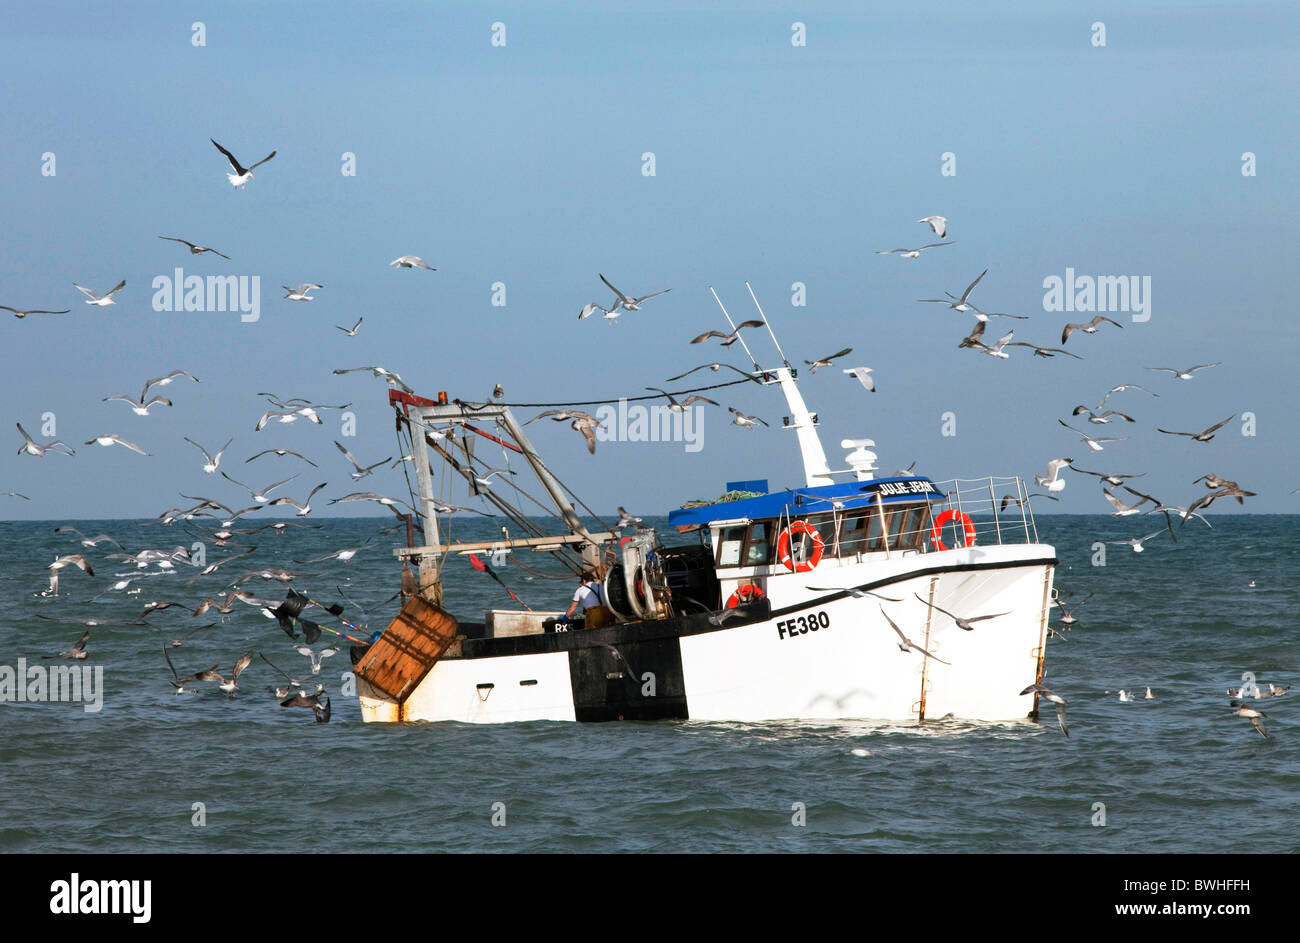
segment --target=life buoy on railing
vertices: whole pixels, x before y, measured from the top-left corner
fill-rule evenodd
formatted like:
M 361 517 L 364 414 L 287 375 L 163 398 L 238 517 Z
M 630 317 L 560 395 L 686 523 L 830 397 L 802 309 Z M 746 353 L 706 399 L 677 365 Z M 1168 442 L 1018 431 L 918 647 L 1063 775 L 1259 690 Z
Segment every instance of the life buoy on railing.
M 971 518 L 965 512 L 954 509 L 950 509 L 943 512 L 935 518 L 930 535 L 931 543 L 935 551 L 943 551 L 948 549 L 941 539 L 942 527 L 949 522 L 955 520 L 960 521 L 964 532 L 964 543 L 960 546 L 965 547 L 974 546 L 976 539 L 976 531 Z
M 821 560 L 824 549 L 824 540 L 815 528 L 807 521 L 799 520 L 793 522 L 780 533 L 777 544 L 777 556 L 781 563 L 792 572 L 807 572 L 813 570 Z M 811 536 L 813 543 L 813 550 L 809 559 L 798 563 L 792 558 L 790 546 L 792 536 L 795 532 Z
M 753 584 L 742 584 L 729 596 L 725 608 L 732 609 L 740 605 L 749 603 L 763 598 L 765 594 L 762 588 Z

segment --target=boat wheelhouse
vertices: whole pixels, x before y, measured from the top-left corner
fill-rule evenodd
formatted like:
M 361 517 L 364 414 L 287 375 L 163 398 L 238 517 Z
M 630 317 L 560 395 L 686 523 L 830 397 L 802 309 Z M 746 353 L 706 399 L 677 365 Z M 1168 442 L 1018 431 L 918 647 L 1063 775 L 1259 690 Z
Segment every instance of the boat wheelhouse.
M 353 653 L 365 720 L 503 722 L 541 720 L 692 719 L 723 721 L 826 719 L 921 720 L 945 716 L 1006 721 L 1031 715 L 1037 702 L 1019 693 L 1042 676 L 1056 552 L 1038 541 L 1026 488 L 1018 478 L 939 481 L 911 474 L 877 478 L 871 439 L 844 439 L 845 468 L 831 470 L 790 364 L 766 371 L 755 362 L 751 380 L 783 391 L 803 459 L 805 487 L 770 492 L 765 481 L 731 482 L 723 499 L 671 511 L 666 539 L 651 527 L 588 529 L 566 489 L 541 459 L 508 405 L 428 399 L 392 390 L 389 397 L 411 442 L 425 542 L 395 551 L 415 567 L 401 614 L 368 648 Z M 489 609 L 481 621 L 460 621 L 443 607 L 441 568 L 450 555 L 476 553 L 549 555 L 576 573 L 593 570 L 601 577 L 613 623 L 596 629 L 562 622 L 561 613 Z M 442 459 L 442 469 L 530 533 L 527 537 L 441 543 L 438 517 L 453 510 L 435 497 L 432 454 Z M 485 439 L 528 464 L 550 501 L 551 512 L 567 533 L 546 534 L 496 491 L 480 488 L 473 443 Z M 986 616 L 970 631 L 956 621 Z

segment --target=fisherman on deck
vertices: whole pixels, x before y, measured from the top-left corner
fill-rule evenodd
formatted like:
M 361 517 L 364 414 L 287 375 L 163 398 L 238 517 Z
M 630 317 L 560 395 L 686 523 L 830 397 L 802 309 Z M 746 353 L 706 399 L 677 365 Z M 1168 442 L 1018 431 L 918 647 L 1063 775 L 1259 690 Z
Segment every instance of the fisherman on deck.
M 604 603 L 604 587 L 593 572 L 588 571 L 583 573 L 580 585 L 574 595 L 573 600 L 562 621 L 566 621 L 573 616 L 580 603 L 585 610 L 585 626 L 589 629 L 599 628 L 613 623 L 612 613 Z

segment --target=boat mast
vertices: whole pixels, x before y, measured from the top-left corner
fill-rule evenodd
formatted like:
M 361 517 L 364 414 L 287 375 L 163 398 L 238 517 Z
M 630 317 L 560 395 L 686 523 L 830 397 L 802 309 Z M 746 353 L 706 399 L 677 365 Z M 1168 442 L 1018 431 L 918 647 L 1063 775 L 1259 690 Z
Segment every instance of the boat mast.
M 716 292 L 710 289 L 754 367 L 755 371 L 767 375 L 761 382 L 769 385 L 773 382 L 779 383 L 791 414 L 785 427 L 796 431 L 804 468 L 806 487 L 834 484 L 824 450 L 817 432 L 814 416 L 809 411 L 795 381 L 794 369 L 789 364 L 764 313 L 748 283 L 746 283 L 764 324 L 768 329 L 784 365 L 774 370 L 764 370 L 759 365 Z

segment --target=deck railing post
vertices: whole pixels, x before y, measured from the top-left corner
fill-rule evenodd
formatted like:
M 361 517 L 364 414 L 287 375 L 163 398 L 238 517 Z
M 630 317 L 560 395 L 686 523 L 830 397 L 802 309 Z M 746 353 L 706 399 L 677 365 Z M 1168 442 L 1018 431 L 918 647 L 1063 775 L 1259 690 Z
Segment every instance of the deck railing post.
M 998 545 L 1001 545 L 1002 541 L 1001 542 L 999 515 L 992 475 L 988 480 L 989 491 L 995 526 L 995 532 Z

